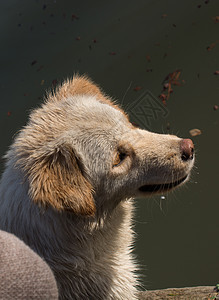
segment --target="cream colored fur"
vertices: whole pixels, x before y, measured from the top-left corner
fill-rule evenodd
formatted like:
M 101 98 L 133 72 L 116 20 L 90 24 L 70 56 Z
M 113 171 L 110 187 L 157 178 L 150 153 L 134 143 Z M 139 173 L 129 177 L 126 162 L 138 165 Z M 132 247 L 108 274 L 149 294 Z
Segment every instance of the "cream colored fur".
M 60 299 L 121 299 L 137 299 L 137 266 L 132 255 L 132 250 L 134 234 L 132 228 L 133 206 L 133 198 L 146 196 L 154 190 L 142 191 L 138 188 L 147 185 L 164 184 L 168 185 L 174 182 L 186 181 L 193 164 L 193 160 L 184 161 L 181 159 L 180 146 L 181 139 L 175 136 L 157 134 L 136 128 L 130 123 L 125 113 L 85 77 L 75 77 L 66 82 L 53 93 L 49 94 L 44 104 L 32 112 L 28 123 L 19 133 L 7 154 L 6 168 L 1 180 L 0 189 L 0 228 L 13 233 L 19 237 L 48 262 L 55 275 L 59 289 Z

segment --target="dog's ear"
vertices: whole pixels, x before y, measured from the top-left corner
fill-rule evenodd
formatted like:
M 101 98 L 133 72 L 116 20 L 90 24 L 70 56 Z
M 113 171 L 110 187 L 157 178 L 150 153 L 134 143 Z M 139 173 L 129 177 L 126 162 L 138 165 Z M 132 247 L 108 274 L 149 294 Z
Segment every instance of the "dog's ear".
M 61 145 L 55 149 L 52 153 L 41 155 L 41 158 L 36 161 L 31 167 L 31 170 L 28 175 L 30 187 L 29 192 L 31 197 L 35 202 L 44 206 L 50 206 L 60 211 L 65 210 L 73 212 L 78 215 L 90 216 L 94 215 L 96 210 L 94 200 L 92 193 L 93 191 L 90 182 L 85 178 L 84 173 L 83 166 L 79 158 L 75 154 L 72 148 L 67 145 Z

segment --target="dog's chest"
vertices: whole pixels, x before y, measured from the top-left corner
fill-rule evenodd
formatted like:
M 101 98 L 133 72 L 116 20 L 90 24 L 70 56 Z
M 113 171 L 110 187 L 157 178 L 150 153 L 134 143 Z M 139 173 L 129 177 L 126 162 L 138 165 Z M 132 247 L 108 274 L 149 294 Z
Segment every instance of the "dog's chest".
M 131 224 L 132 204 L 127 203 L 122 205 L 118 209 L 109 219 L 99 226 L 93 226 L 93 229 L 85 234 L 81 233 L 81 237 L 77 232 L 72 238 L 71 242 L 66 244 L 66 250 L 63 244 L 61 257 L 49 258 L 49 262 L 53 269 L 57 278 L 61 295 L 67 295 L 60 299 L 67 299 L 74 294 L 74 299 L 135 299 L 136 285 L 136 279 L 134 273 L 136 267 L 132 257 L 131 250 L 133 235 L 131 228 Z

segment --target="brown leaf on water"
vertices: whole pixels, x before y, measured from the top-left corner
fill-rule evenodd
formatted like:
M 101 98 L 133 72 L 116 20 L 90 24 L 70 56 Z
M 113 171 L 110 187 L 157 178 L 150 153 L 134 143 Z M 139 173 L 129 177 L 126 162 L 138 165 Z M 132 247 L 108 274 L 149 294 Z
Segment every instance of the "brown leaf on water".
M 71 19 L 72 17 L 72 21 L 80 19 L 79 18 L 77 15 L 73 14 L 72 14 Z
M 202 133 L 200 129 L 192 129 L 189 131 L 190 135 L 194 137 L 195 136 L 201 135 Z
M 166 106 L 166 104 L 167 96 L 163 93 L 162 92 L 159 96 L 159 97 L 164 105 Z
M 206 47 L 207 51 L 211 51 L 214 47 L 215 49 L 216 44 L 217 46 L 218 41 L 211 43 L 207 48 Z
M 166 106 L 166 100 L 168 100 L 170 96 L 171 93 L 173 93 L 173 86 L 180 86 L 184 84 L 185 82 L 184 80 L 180 80 L 179 78 L 181 74 L 181 70 L 178 69 L 173 72 L 168 74 L 165 78 L 162 84 L 163 84 L 163 89 L 159 97 Z

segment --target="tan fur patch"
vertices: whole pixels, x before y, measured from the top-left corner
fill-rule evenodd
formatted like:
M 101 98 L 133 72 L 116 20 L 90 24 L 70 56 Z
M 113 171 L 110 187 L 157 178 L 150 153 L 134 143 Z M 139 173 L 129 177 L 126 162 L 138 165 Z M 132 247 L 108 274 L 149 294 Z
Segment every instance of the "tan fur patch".
M 70 79 L 65 82 L 59 87 L 57 89 L 55 94 L 55 98 L 50 96 L 49 96 L 48 100 L 59 100 L 59 101 L 70 96 L 77 95 L 89 95 L 96 96 L 97 100 L 99 100 L 101 103 L 105 103 L 113 107 L 121 112 L 128 118 L 124 111 L 103 93 L 98 86 L 91 81 L 88 77 L 84 76 L 74 76 L 74 77 L 71 81 Z
M 72 149 L 69 146 L 69 150 L 65 145 L 62 150 L 59 149 L 56 153 L 43 157 L 32 165 L 31 169 L 27 169 L 30 186 L 29 192 L 32 199 L 36 202 L 45 206 L 51 206 L 59 211 L 64 210 L 68 210 L 80 215 L 87 215 L 91 216 L 95 214 L 96 209 L 92 193 L 92 187 L 88 180 L 83 175 L 79 165 L 78 160 L 75 156 Z

